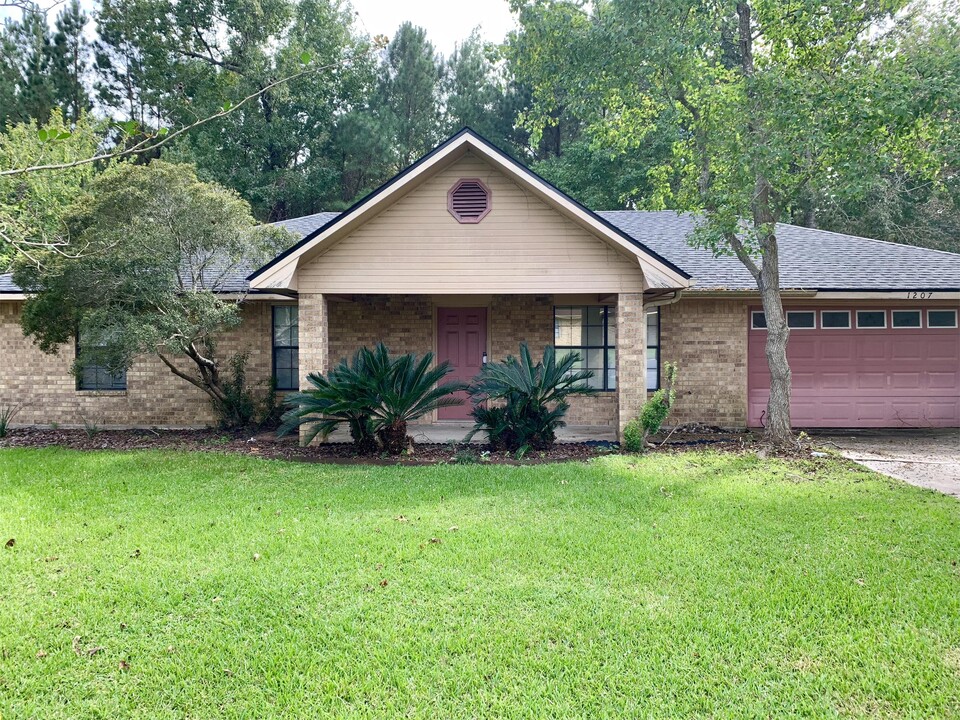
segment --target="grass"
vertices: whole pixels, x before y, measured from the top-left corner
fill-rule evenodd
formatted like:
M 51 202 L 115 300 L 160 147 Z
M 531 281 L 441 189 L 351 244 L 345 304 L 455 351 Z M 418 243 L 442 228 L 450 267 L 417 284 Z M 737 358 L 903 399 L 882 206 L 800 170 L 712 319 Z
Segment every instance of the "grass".
M 15 546 L 0 550 L 0 717 L 17 718 L 495 717 L 500 718 L 862 717 L 923 718 L 960 716 L 960 505 L 955 500 L 888 480 L 838 461 L 784 462 L 717 454 L 599 458 L 591 462 L 536 466 L 346 467 L 286 463 L 208 454 L 6 450 L 0 453 L 0 543 L 15 537 Z

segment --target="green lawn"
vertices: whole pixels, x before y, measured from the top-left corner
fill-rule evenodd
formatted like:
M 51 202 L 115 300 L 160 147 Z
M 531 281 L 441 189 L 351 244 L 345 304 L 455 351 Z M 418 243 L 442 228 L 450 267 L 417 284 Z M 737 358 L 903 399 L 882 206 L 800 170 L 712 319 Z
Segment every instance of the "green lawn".
M 285 463 L 199 453 L 145 452 L 125 454 L 0 450 L 0 543 L 15 537 L 14 547 L 0 550 L 0 718 L 14 718 L 519 717 L 960 717 L 960 502 L 833 462 L 789 463 L 715 454 L 596 459 L 592 462 L 534 466 L 344 467 Z

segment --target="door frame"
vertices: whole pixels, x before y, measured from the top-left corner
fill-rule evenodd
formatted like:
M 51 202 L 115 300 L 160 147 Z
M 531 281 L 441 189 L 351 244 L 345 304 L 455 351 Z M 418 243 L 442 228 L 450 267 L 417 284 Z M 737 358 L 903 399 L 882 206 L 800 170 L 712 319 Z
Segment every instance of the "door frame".
M 492 308 L 489 296 L 453 296 L 449 297 L 434 297 L 432 305 L 432 321 L 433 325 L 432 342 L 432 349 L 435 366 L 439 364 L 439 310 L 444 309 L 484 309 L 486 320 L 484 349 L 488 357 L 488 361 L 492 361 L 491 312 Z M 463 420 L 449 419 L 440 419 L 438 409 L 430 413 L 430 423 L 463 423 Z

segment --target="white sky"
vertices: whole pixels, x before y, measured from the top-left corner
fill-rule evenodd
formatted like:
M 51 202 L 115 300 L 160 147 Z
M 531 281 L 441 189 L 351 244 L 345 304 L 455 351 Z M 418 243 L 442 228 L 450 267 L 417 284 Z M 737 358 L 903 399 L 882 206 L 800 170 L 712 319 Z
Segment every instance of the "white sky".
M 499 43 L 514 26 L 507 0 L 469 0 L 465 3 L 452 0 L 350 0 L 357 15 L 357 24 L 359 29 L 372 35 L 383 34 L 392 39 L 400 24 L 407 20 L 426 29 L 428 38 L 443 56 L 450 56 L 456 44 L 466 38 L 474 28 L 479 26 L 482 40 Z
M 357 28 L 371 36 L 379 34 L 392 38 L 400 24 L 407 20 L 426 29 L 428 38 L 439 52 L 448 57 L 453 51 L 456 44 L 466 38 L 475 27 L 479 27 L 482 40 L 499 43 L 515 25 L 509 9 L 508 0 L 471 0 L 461 3 L 450 0 L 349 0 L 357 15 Z M 19 11 L 0 7 L 0 21 L 6 17 L 19 17 Z M 81 0 L 81 5 L 88 13 L 97 5 L 91 0 Z M 41 7 L 47 7 L 53 4 L 53 0 L 40 0 Z M 51 25 L 58 10 L 58 6 L 50 15 Z

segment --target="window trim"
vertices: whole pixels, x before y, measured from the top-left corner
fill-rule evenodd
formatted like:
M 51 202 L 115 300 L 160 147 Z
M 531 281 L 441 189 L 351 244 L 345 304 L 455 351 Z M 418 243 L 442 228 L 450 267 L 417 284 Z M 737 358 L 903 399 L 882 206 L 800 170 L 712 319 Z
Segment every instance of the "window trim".
M 661 320 L 662 321 L 661 309 L 658 305 L 655 309 L 646 311 L 645 316 L 645 323 L 649 314 L 656 314 L 657 318 L 657 342 L 655 346 L 650 344 L 649 333 L 645 324 L 646 344 L 646 348 L 648 351 L 652 348 L 656 350 L 656 359 L 655 382 L 652 388 L 649 385 L 649 377 L 647 381 L 647 392 L 654 392 L 661 389 L 661 345 L 660 341 L 662 332 Z
M 827 331 L 848 330 L 853 329 L 853 321 L 850 310 L 838 309 L 836 310 L 820 310 L 820 327 L 819 329 Z M 839 314 L 842 313 L 846 315 L 847 321 L 847 326 L 828 326 L 824 324 L 823 319 L 824 313 L 835 313 Z
M 890 308 L 890 325 L 891 329 L 913 329 L 918 330 L 923 328 L 923 310 L 916 308 Z M 914 326 L 913 325 L 905 326 L 897 326 L 895 320 L 895 314 L 900 312 L 905 312 L 916 313 L 918 317 L 918 324 Z
M 798 310 L 787 310 L 785 313 L 785 322 L 787 327 L 791 332 L 796 331 L 813 331 L 818 329 L 817 316 L 816 310 Z M 790 324 L 790 316 L 802 314 L 812 315 L 813 319 L 813 325 L 810 327 L 792 327 Z
M 935 330 L 952 329 L 958 328 L 958 319 L 960 319 L 960 315 L 956 308 L 926 308 L 926 325 L 927 329 Z M 950 312 L 953 316 L 953 325 L 940 325 L 930 326 L 929 316 L 931 312 Z
M 80 366 L 78 363 L 77 368 L 80 371 L 75 374 L 75 391 L 79 393 L 126 393 L 128 388 L 128 382 L 127 371 L 125 368 L 120 374 L 122 385 L 106 387 L 93 387 L 85 386 L 83 380 L 83 373 L 89 368 L 99 369 L 103 368 L 106 373 L 105 367 L 100 365 Z M 81 349 L 79 329 L 74 335 L 74 342 L 75 360 L 79 360 Z
M 584 309 L 592 307 L 598 307 L 603 309 L 603 346 L 588 345 L 573 346 L 554 344 L 554 348 L 559 356 L 561 350 L 566 350 L 578 352 L 588 350 L 601 350 L 603 354 L 602 386 L 596 389 L 597 393 L 618 392 L 619 388 L 619 374 L 616 362 L 614 366 L 615 388 L 608 387 L 609 374 L 608 355 L 610 350 L 618 352 L 617 345 L 609 345 L 609 317 L 611 308 L 617 309 L 614 305 L 566 304 L 564 305 L 553 305 L 554 333 L 556 337 L 557 319 L 557 308 L 577 308 Z M 581 359 L 585 362 L 587 357 L 581 352 Z M 643 321 L 646 322 L 646 314 Z
M 751 313 L 751 317 L 750 326 L 752 330 L 766 331 L 767 330 L 764 311 L 760 310 L 752 310 Z M 759 315 L 764 316 L 764 326 L 760 327 L 756 325 L 755 318 Z
M 298 383 L 296 387 L 281 387 L 277 381 L 277 350 L 296 350 L 299 367 L 299 306 L 291 304 L 272 304 L 271 309 L 271 377 L 274 381 L 276 390 L 280 392 L 294 392 L 299 390 L 299 378 L 295 378 Z M 296 346 L 288 345 L 278 345 L 276 342 L 276 310 L 279 308 L 296 308 L 298 312 L 298 343 Z
M 886 308 L 878 310 L 873 309 L 856 310 L 856 330 L 876 330 L 887 329 L 889 324 L 888 313 Z M 884 324 L 881 326 L 861 326 L 859 316 L 861 312 L 866 313 L 879 312 L 883 314 Z

